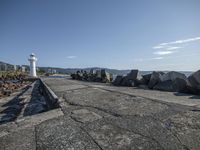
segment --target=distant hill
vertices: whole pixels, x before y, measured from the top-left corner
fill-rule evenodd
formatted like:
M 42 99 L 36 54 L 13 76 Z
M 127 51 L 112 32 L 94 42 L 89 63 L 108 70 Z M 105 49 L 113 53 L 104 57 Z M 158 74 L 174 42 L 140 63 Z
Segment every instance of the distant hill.
M 36 67 L 40 70 L 45 70 L 43 71 L 48 72 L 48 70 L 56 70 L 57 73 L 70 74 L 77 72 L 79 70 L 87 71 L 88 73 L 91 69 L 95 70 L 104 69 L 108 72 L 113 74 L 114 75 L 124 75 L 130 72 L 130 70 L 120 70 L 116 69 L 102 68 L 98 67 L 82 68 L 67 68 L 51 67 Z M 14 65 L 0 61 L 0 70 L 3 70 L 7 65 L 7 68 L 12 69 L 14 68 Z M 183 73 L 187 76 L 188 76 L 193 72 L 187 71 L 178 71 L 182 73 Z M 153 71 L 140 71 L 141 76 L 142 75 L 151 73 Z M 27 68 L 30 66 L 24 65 L 22 66 L 26 66 Z M 166 72 L 170 72 L 168 71 L 163 71 Z
M 75 73 L 79 70 L 81 70 L 89 72 L 91 69 L 96 70 L 105 69 L 106 71 L 115 75 L 124 75 L 130 72 L 132 70 L 120 70 L 116 69 L 102 68 L 98 67 L 84 68 L 56 68 L 52 67 L 54 68 L 50 67 L 39 67 L 39 69 L 44 69 L 46 71 L 49 69 L 51 69 L 55 70 L 59 73 L 70 74 Z M 141 76 L 142 75 L 152 73 L 152 71 L 140 71 Z M 188 76 L 193 72 L 187 71 L 178 71 L 182 73 L 183 73 L 187 76 Z M 162 71 L 166 73 L 170 71 Z

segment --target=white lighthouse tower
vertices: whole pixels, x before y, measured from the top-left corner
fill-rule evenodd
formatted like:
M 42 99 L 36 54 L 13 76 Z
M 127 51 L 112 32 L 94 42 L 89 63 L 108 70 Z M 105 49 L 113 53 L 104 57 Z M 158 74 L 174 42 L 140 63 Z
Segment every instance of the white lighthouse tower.
M 30 58 L 28 59 L 30 62 L 30 76 L 33 77 L 37 77 L 36 72 L 36 64 L 37 58 L 36 58 L 34 53 L 33 52 L 30 56 Z

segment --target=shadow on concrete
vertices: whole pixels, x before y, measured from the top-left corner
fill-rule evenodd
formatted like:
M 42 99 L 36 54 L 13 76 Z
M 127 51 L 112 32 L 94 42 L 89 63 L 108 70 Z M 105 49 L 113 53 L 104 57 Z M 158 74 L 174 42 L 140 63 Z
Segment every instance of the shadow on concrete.
M 199 99 L 200 101 L 200 95 L 194 95 L 183 93 L 174 93 L 175 96 L 188 96 L 190 100 L 191 99 Z
M 31 95 L 30 100 L 27 104 L 24 110 L 23 114 L 24 118 L 25 116 L 29 116 L 33 115 L 47 111 L 48 108 L 47 107 L 45 96 L 43 94 L 40 89 L 41 89 L 41 85 L 39 80 L 38 79 L 34 85 Z
M 48 109 L 45 96 L 43 94 L 41 88 L 41 84 L 39 80 L 36 81 L 31 85 L 25 87 L 20 94 L 16 95 L 13 99 L 1 106 L 6 108 L 0 112 L 0 125 L 6 123 L 13 121 L 14 121 L 19 117 L 24 117 L 33 115 L 47 111 Z
M 6 109 L 2 110 L 0 113 L 1 114 L 4 116 L 1 116 L 0 120 L 0 124 L 3 124 L 9 122 L 14 121 L 20 113 L 22 109 L 24 104 L 23 101 L 26 98 L 20 98 L 20 96 L 22 96 L 30 87 L 30 85 L 22 89 L 22 92 L 14 97 L 13 99 L 6 103 L 7 104 L 2 105 L 2 107 L 6 107 Z

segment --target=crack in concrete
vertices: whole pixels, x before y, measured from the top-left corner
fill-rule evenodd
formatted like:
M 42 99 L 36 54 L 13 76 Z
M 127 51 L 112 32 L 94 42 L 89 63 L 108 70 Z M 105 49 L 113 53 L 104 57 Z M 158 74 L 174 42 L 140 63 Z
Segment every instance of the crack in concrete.
M 36 148 L 35 146 L 36 150 L 38 150 L 37 141 L 37 134 L 36 127 L 34 127 L 34 131 L 35 139 L 35 144 Z
M 79 128 L 90 137 L 90 138 L 97 146 L 97 148 L 98 146 L 100 150 L 104 150 L 103 149 L 93 137 L 82 127 L 79 125 Z M 76 122 L 83 123 L 79 121 L 70 116 L 70 118 Z
M 173 133 L 171 129 L 167 128 L 162 127 L 164 128 L 162 129 L 169 131 L 178 141 L 185 150 L 190 150 L 187 146 L 183 144 L 179 137 L 178 136 L 176 131 L 176 134 Z M 152 118 L 162 124 L 164 123 L 158 118 L 156 118 L 152 116 Z
M 74 106 L 85 107 L 96 109 L 105 113 L 107 113 L 113 116 L 118 117 L 122 117 L 122 115 L 111 111 L 109 111 L 105 109 L 100 108 L 95 106 L 87 105 L 83 105 L 75 103 L 69 101 L 65 98 L 64 98 L 66 102 L 70 105 Z
M 96 109 L 105 113 L 107 113 L 115 117 L 118 117 L 123 118 L 123 115 L 121 115 L 105 110 L 100 108 L 87 105 L 73 104 L 75 103 L 70 102 L 65 99 L 68 104 L 70 105 L 82 107 L 86 107 Z M 117 127 L 133 133 L 136 134 L 137 134 L 141 136 L 151 140 L 158 144 L 161 148 L 163 150 L 165 150 L 161 144 L 155 139 L 151 137 L 144 135 L 138 132 L 133 131 L 128 129 L 117 126 Z M 70 116 L 70 118 L 77 122 L 81 123 L 83 123 L 75 119 Z M 80 125 L 79 127 L 83 129 Z M 130 114 L 129 116 L 131 116 Z M 85 132 L 87 132 L 86 130 Z M 96 141 L 95 142 L 96 144 Z

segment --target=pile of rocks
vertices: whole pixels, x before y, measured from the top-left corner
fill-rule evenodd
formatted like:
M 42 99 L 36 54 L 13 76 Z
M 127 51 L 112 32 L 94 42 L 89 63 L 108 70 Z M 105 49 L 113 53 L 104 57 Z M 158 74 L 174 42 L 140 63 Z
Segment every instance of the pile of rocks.
M 30 83 L 29 81 L 24 81 L 24 79 L 26 76 L 25 74 L 17 73 L 6 73 L 0 76 L 0 98 L 3 97 L 8 96 L 14 91 L 19 88 L 24 86 Z
M 101 82 L 107 83 L 105 82 L 111 82 L 113 79 L 113 75 L 107 72 L 106 71 L 105 69 L 97 70 L 95 70 L 91 69 L 90 72 L 85 71 L 81 70 L 76 72 L 77 73 L 71 74 L 72 79 L 80 80 L 85 81 Z
M 157 72 L 155 71 L 150 74 L 142 75 L 140 75 L 138 70 L 131 70 L 131 72 L 125 76 L 117 76 L 114 81 L 113 84 L 113 85 L 120 86 L 134 86 L 143 87 L 151 89 L 166 91 L 175 92 L 179 92 L 196 94 L 200 94 L 200 70 L 191 74 L 188 78 L 183 74 L 178 72 L 172 71 L 167 73 L 161 72 Z

